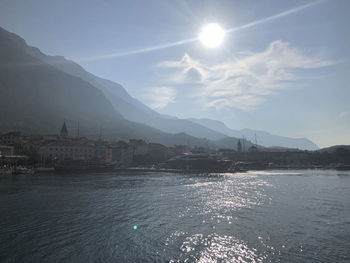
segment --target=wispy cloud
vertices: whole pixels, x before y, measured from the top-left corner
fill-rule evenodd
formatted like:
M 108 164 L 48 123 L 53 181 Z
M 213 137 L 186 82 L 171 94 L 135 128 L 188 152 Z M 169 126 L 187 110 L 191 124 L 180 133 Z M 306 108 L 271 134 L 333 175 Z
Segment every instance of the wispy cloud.
M 255 53 L 251 52 L 246 52 L 244 56 L 229 62 L 209 65 L 192 58 L 187 53 L 179 61 L 165 61 L 158 64 L 158 67 L 167 68 L 171 73 L 166 78 L 167 83 L 172 86 L 187 84 L 197 86 L 191 95 L 195 95 L 201 103 L 208 107 L 215 107 L 219 109 L 228 107 L 248 111 L 256 109 L 262 103 L 266 100 L 267 96 L 275 94 L 281 90 L 292 87 L 291 83 L 301 79 L 295 70 L 305 69 L 315 69 L 328 66 L 335 64 L 335 62 L 322 59 L 306 55 L 302 51 L 292 47 L 289 43 L 278 40 L 271 43 L 265 51 Z
M 164 86 L 160 87 L 155 87 L 150 89 L 145 97 L 146 100 L 149 101 L 151 107 L 157 109 L 166 107 L 169 103 L 173 102 L 176 96 L 176 92 L 173 88 Z
M 347 117 L 350 116 L 350 112 L 348 111 L 343 111 L 345 112 L 340 112 L 337 117 L 338 119 L 342 119 Z

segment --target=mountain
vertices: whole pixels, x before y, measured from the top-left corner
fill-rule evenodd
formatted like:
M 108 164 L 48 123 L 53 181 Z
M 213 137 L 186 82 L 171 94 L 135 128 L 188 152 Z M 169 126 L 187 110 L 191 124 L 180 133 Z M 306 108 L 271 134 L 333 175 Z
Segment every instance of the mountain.
M 206 127 L 222 133 L 230 137 L 245 138 L 250 141 L 255 142 L 255 136 L 259 145 L 266 147 L 274 147 L 276 146 L 290 148 L 296 148 L 304 150 L 315 150 L 319 149 L 317 145 L 310 140 L 306 138 L 292 138 L 281 136 L 275 135 L 262 131 L 254 130 L 250 129 L 234 130 L 229 128 L 222 122 L 214 120 L 208 119 L 198 119 L 192 118 L 188 120 L 190 120 Z
M 227 149 L 233 149 L 237 151 L 238 150 L 237 147 L 239 139 L 241 141 L 242 149 L 244 152 L 249 151 L 249 149 L 252 145 L 253 147 L 253 143 L 245 139 L 240 139 L 233 137 L 225 137 L 225 138 L 218 140 L 215 141 L 215 146 L 216 144 L 218 148 Z M 265 149 L 259 145 L 256 146 L 261 150 L 267 150 Z
M 128 120 L 145 124 L 168 133 L 186 133 L 193 136 L 213 140 L 221 139 L 226 137 L 226 135 L 222 133 L 186 119 L 179 119 L 175 117 L 160 114 L 129 95 L 125 89 L 119 84 L 112 81 L 100 78 L 86 71 L 78 64 L 61 56 L 49 56 L 42 53 L 39 49 L 27 46 L 26 47 L 26 52 L 36 58 L 66 73 L 80 78 L 103 92 L 105 96 L 113 106 L 115 110 Z
M 183 144 L 218 147 L 236 147 L 238 139 L 244 136 L 247 140 L 253 141 L 256 133 L 260 145 L 267 147 L 276 146 L 314 150 L 318 148 L 315 144 L 305 138 L 296 139 L 273 135 L 265 132 L 246 129 L 242 130 L 233 130 L 229 128 L 222 122 L 206 119 L 179 119 L 175 117 L 159 114 L 131 96 L 127 92 L 122 86 L 114 82 L 100 78 L 86 71 L 79 65 L 61 56 L 47 56 L 37 48 L 28 46 L 22 38 L 5 30 L 0 28 L 0 104 L 0 130 L 18 130 L 34 132 L 56 132 L 64 119 L 73 122 L 80 122 L 81 130 L 85 130 L 87 135 L 91 136 L 99 133 L 100 127 L 103 127 L 103 134 L 106 138 L 115 139 L 141 138 L 150 141 L 159 142 L 166 145 Z M 247 148 L 252 145 L 249 141 L 245 143 Z
M 18 36 L 0 28 L 0 131 L 16 130 L 31 133 L 57 133 L 64 119 L 74 122 L 80 121 L 81 130 L 86 132 L 81 135 L 93 136 L 98 134 L 101 127 L 104 138 L 113 139 L 127 139 L 131 138 L 144 139 L 148 141 L 157 142 L 167 145 L 184 144 L 203 146 L 212 145 L 208 140 L 195 138 L 184 133 L 174 134 L 169 134 L 145 125 L 126 120 L 115 108 L 102 91 L 87 81 L 62 71 L 31 54 L 34 49 L 28 46 L 24 40 Z M 125 103 L 138 103 L 129 98 L 125 93 Z M 41 52 L 36 48 L 36 52 Z
M 10 128 L 39 128 L 39 123 L 44 124 L 46 123 L 51 125 L 56 124 L 51 120 L 59 120 L 61 123 L 65 116 L 75 119 L 79 119 L 86 125 L 92 125 L 91 120 L 101 120 L 100 125 L 122 118 L 122 116 L 116 113 L 111 105 L 105 98 L 102 92 L 80 79 L 57 70 L 51 66 L 43 63 L 27 54 L 23 49 L 25 42 L 16 36 L 1 29 L 0 34 L 0 105 L 1 109 L 0 114 L 1 125 L 3 129 Z
M 319 150 L 318 151 L 318 152 L 322 152 L 335 153 L 338 151 L 348 151 L 350 154 L 350 145 L 336 145 L 334 146 L 323 148 Z

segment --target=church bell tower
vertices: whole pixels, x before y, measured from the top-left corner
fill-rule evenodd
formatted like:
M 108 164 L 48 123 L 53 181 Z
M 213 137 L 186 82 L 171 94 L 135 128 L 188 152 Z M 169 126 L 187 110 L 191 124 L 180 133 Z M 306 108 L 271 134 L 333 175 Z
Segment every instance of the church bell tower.
M 61 137 L 66 138 L 68 137 L 68 132 L 65 121 L 64 122 L 61 129 L 60 134 Z

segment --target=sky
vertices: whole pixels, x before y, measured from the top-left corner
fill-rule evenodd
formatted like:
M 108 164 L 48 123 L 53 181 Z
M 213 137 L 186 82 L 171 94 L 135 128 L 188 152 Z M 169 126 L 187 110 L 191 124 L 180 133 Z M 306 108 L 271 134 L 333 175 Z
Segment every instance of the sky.
M 159 112 L 183 118 L 208 118 L 222 121 L 234 129 L 250 128 L 290 137 L 307 137 L 322 147 L 338 144 L 350 144 L 350 16 L 350 0 L 325 1 L 269 0 L 262 1 L 244 0 L 211 1 L 159 0 L 120 1 L 104 0 L 97 1 L 69 0 L 0 0 L 0 26 L 23 37 L 29 45 L 36 46 L 48 55 L 62 55 L 77 62 L 93 74 L 120 83 L 133 96 Z M 197 39 L 202 27 L 209 23 L 217 23 L 227 32 L 222 44 L 215 48 L 208 48 Z

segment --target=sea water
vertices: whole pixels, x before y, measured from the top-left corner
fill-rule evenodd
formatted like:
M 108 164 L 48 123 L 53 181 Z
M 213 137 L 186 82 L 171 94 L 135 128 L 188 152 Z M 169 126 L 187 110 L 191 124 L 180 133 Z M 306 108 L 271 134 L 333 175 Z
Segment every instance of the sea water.
M 200 174 L 196 175 L 164 173 L 118 173 L 66 174 L 62 175 L 48 174 L 9 176 L 0 176 L 0 262 L 350 262 L 350 172 L 322 170 L 299 170 L 295 171 L 270 171 L 229 174 Z

